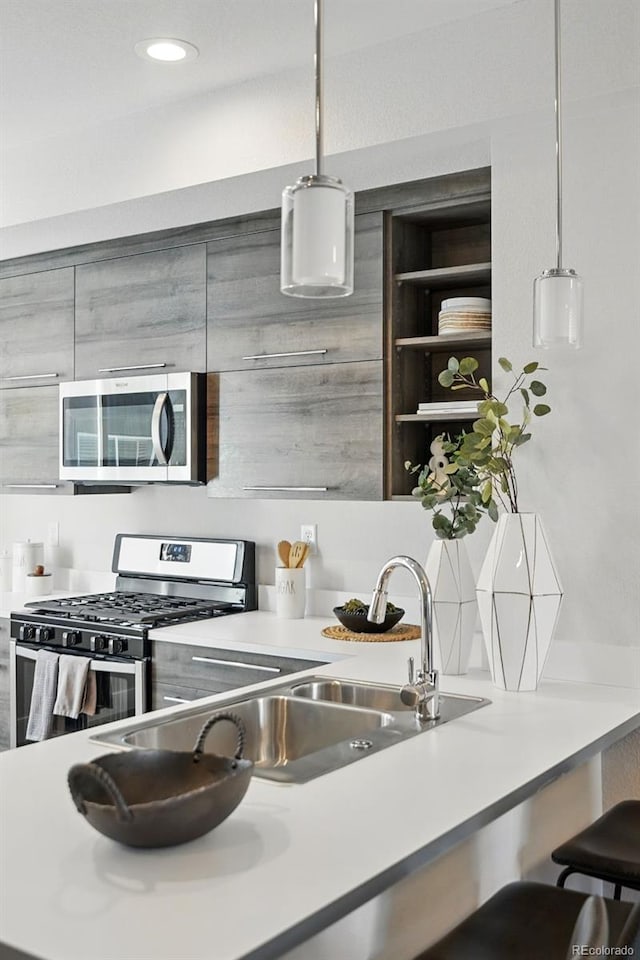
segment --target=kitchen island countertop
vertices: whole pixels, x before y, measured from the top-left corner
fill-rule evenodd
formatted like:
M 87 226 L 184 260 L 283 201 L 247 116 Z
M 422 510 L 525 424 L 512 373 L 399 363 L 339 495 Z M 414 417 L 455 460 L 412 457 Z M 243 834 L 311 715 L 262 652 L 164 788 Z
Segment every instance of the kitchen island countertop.
M 303 785 L 282 785 L 254 778 L 245 799 L 230 818 L 207 836 L 180 847 L 144 851 L 124 848 L 94 832 L 76 811 L 66 785 L 66 772 L 74 762 L 85 762 L 107 751 L 84 731 L 0 755 L 0 943 L 45 960 L 266 960 L 279 956 L 460 842 L 558 777 L 592 757 L 640 725 L 637 690 L 552 681 L 543 682 L 536 693 L 499 692 L 480 670 L 463 677 L 442 677 L 443 691 L 488 697 L 491 705 Z M 312 673 L 402 684 L 408 655 L 418 656 L 419 642 L 349 643 L 327 640 L 320 631 L 332 618 L 310 617 L 300 621 L 279 621 L 273 613 L 257 612 L 155 630 L 154 638 L 328 660 Z M 206 698 L 214 710 L 229 694 Z M 179 714 L 182 706 L 160 712 Z

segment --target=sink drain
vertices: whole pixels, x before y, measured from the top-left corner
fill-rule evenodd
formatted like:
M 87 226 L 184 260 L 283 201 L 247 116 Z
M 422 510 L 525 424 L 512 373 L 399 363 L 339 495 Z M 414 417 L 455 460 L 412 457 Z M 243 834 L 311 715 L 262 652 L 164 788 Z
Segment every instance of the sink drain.
M 373 745 L 372 741 L 365 739 L 357 738 L 350 741 L 351 748 L 359 750 L 366 750 L 370 749 Z

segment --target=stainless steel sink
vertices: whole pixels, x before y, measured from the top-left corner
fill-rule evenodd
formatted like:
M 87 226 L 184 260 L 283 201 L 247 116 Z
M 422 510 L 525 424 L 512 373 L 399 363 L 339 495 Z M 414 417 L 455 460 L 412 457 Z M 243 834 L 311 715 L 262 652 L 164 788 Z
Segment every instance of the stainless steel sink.
M 397 712 L 412 712 L 414 708 L 403 703 L 400 698 L 400 688 L 396 686 L 323 678 L 299 683 L 291 687 L 291 694 L 295 697 L 307 698 L 313 701 L 329 702 L 356 706 L 370 709 Z
M 425 723 L 418 720 L 413 710 L 400 701 L 400 687 L 311 676 L 300 682 L 279 685 L 258 696 L 228 698 L 216 704 L 191 707 L 178 715 L 157 719 L 151 713 L 134 721 L 114 733 L 95 734 L 91 740 L 124 749 L 139 748 L 191 751 L 205 719 L 223 709 L 235 713 L 243 720 L 247 733 L 245 756 L 254 761 L 256 776 L 281 782 L 303 783 L 464 715 L 489 703 L 487 699 L 441 693 L 439 718 Z M 218 724 L 206 740 L 206 751 L 231 756 L 235 749 L 236 732 L 231 724 Z

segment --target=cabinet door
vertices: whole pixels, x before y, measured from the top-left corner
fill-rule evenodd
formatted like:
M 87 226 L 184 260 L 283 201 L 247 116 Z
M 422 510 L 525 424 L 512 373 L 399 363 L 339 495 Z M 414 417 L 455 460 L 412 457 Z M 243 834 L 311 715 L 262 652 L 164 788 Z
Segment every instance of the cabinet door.
M 0 388 L 19 387 L 28 384 L 45 384 L 73 379 L 74 293 L 74 267 L 0 279 Z
M 122 369 L 146 371 L 155 369 L 203 371 L 205 366 L 206 352 L 206 253 L 204 243 L 81 265 L 76 268 L 76 379 L 93 379 L 111 375 Z
M 10 713 L 9 700 L 9 620 L 2 618 L 0 622 L 0 750 L 5 750 L 9 748 L 9 731 Z
M 3 492 L 27 493 L 73 493 L 73 485 L 59 480 L 59 439 L 58 388 L 54 386 L 38 387 L 24 387 L 0 392 L 0 486 Z
M 378 500 L 382 498 L 383 474 L 383 379 L 382 360 L 283 369 L 231 372 L 208 376 L 209 427 L 217 430 L 217 436 L 209 438 L 217 449 L 217 476 L 208 485 L 208 496 L 320 499 Z
M 280 291 L 280 230 L 275 230 L 212 241 L 208 245 L 208 317 L 207 368 L 212 371 L 256 369 L 267 367 L 382 358 L 382 334 L 383 244 L 382 213 L 356 216 L 355 249 L 355 282 L 353 295 L 345 298 L 313 300 L 284 296 Z

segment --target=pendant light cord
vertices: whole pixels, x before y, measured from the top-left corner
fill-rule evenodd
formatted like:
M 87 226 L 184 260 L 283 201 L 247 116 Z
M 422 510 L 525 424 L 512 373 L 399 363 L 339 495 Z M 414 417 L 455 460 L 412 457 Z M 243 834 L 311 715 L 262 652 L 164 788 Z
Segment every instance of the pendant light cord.
M 315 136 L 316 140 L 315 149 L 315 173 L 317 177 L 322 175 L 323 106 L 322 101 L 322 79 L 323 43 L 322 0 L 314 0 L 315 46 L 314 66 L 315 70 Z
M 556 215 L 556 265 L 558 270 L 562 270 L 562 136 L 561 113 L 561 22 L 560 11 L 560 0 L 554 0 L 555 6 L 554 31 L 555 37 L 555 120 L 556 150 L 556 188 L 557 198 Z

